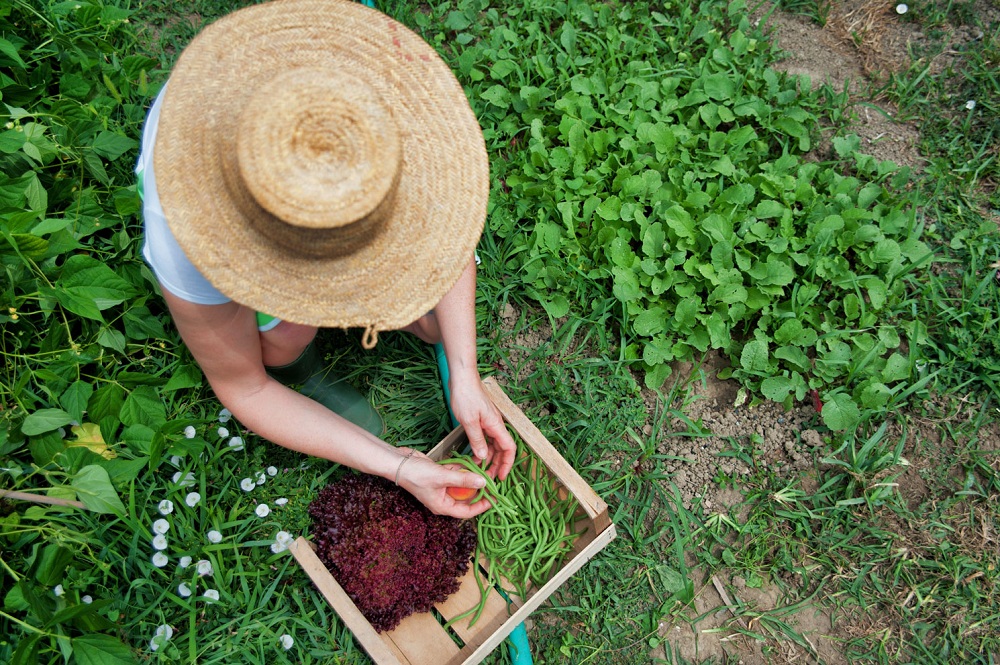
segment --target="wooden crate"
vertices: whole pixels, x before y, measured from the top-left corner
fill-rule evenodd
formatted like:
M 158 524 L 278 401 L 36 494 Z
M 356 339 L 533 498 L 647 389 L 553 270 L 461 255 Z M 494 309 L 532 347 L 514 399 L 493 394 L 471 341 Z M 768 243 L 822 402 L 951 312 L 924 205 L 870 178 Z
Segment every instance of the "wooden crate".
M 495 589 L 491 589 L 486 609 L 473 628 L 468 627 L 469 619 L 460 620 L 450 627 L 454 634 L 465 644 L 460 648 L 432 612 L 410 615 L 393 631 L 377 633 L 315 553 L 310 542 L 300 536 L 289 548 L 293 555 L 364 649 L 377 665 L 472 665 L 479 663 L 560 586 L 615 537 L 616 531 L 609 518 L 608 507 L 493 380 L 489 378 L 484 381 L 487 393 L 510 426 L 544 463 L 548 473 L 579 502 L 577 529 L 580 534 L 563 563 L 540 588 L 530 588 L 525 599 L 512 598 L 509 604 Z M 435 607 L 445 621 L 477 605 L 481 597 L 471 567 L 457 592 Z M 456 428 L 428 454 L 434 459 L 441 459 L 466 445 L 467 439 L 462 428 Z

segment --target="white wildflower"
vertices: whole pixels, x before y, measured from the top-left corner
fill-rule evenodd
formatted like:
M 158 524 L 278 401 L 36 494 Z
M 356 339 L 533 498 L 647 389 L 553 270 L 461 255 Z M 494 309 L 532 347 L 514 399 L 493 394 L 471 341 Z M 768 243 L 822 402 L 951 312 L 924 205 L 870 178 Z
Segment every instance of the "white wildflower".
M 185 498 L 185 503 L 190 507 L 194 507 L 200 502 L 201 498 L 200 494 L 196 492 L 190 492 Z
M 170 523 L 165 519 L 160 518 L 160 519 L 155 520 L 152 526 L 154 533 L 159 534 L 165 534 L 169 531 L 170 527 Z
M 259 472 L 257 475 L 256 479 L 256 483 L 257 485 L 261 485 L 265 483 L 267 478 L 267 477 L 264 472 Z
M 294 639 L 288 634 L 282 634 L 279 639 L 282 647 L 286 651 L 290 649 L 294 646 Z
M 60 597 L 64 595 L 64 590 L 63 585 L 59 584 L 54 587 L 53 592 L 57 597 Z
M 207 535 L 207 539 L 212 543 L 218 543 L 222 541 L 223 537 L 219 531 L 215 530 L 210 530 Z
M 267 474 L 272 477 L 276 476 L 278 471 L 276 467 L 272 466 L 268 466 L 266 470 Z
M 193 560 L 191 556 L 182 556 L 178 563 L 181 568 L 186 568 L 191 565 Z
M 162 568 L 168 564 L 169 560 L 168 558 L 163 552 L 159 551 L 154 554 L 152 558 L 152 562 L 157 568 Z
M 165 641 L 169 641 L 173 635 L 173 630 L 171 626 L 167 625 L 161 625 L 156 628 L 154 633 L 154 637 L 164 636 Z
M 183 463 L 183 459 L 178 455 L 174 455 L 170 457 L 170 464 L 176 467 L 180 467 Z
M 970 111 L 974 109 L 976 107 L 976 103 L 975 100 L 968 100 L 965 104 L 965 108 Z
M 901 15 L 906 13 L 908 11 L 908 7 L 905 3 L 901 3 L 896 5 L 895 9 L 897 13 Z
M 173 502 L 167 499 L 161 500 L 158 505 L 158 511 L 163 515 L 168 515 L 173 512 Z
M 227 408 L 223 408 L 219 413 L 218 417 L 218 421 L 223 424 L 227 423 L 231 419 L 232 415 L 231 411 Z
M 218 601 L 220 596 L 218 591 L 213 589 L 208 589 L 204 592 L 203 596 L 207 599 L 213 602 Z
M 94 601 L 93 600 L 92 596 L 88 595 L 85 595 L 81 597 L 81 601 L 85 604 L 90 604 Z
M 162 534 L 158 534 L 152 539 L 152 544 L 153 548 L 159 551 L 165 550 L 168 546 L 168 542 L 166 536 Z
M 179 595 L 184 598 L 190 597 L 192 594 L 190 587 L 185 583 L 179 583 L 177 590 Z
M 193 439 L 196 435 L 196 431 L 193 426 L 189 425 L 184 429 L 183 433 L 186 439 Z
M 289 544 L 295 539 L 289 532 L 283 530 L 279 530 L 276 535 L 275 540 L 280 543 L 287 546 Z
M 190 486 L 194 484 L 195 480 L 193 472 L 188 472 L 182 476 L 181 472 L 176 472 L 172 477 L 173 482 L 178 484 L 182 486 Z
M 227 428 L 223 427 L 219 427 L 217 431 L 217 433 L 220 438 L 224 438 L 228 437 L 230 433 L 229 432 Z
M 244 449 L 244 443 L 242 438 L 238 436 L 234 436 L 228 441 L 228 446 L 235 451 L 239 451 Z
M 275 504 L 279 506 L 282 506 L 288 503 L 288 499 L 284 497 L 282 497 L 275 500 Z
M 278 554 L 276 553 L 281 553 L 287 550 L 287 545 L 277 542 L 270 544 L 270 549 L 273 553 Z
M 267 504 L 262 503 L 256 507 L 255 512 L 259 517 L 263 518 L 268 516 L 270 512 L 270 509 Z
M 211 576 L 213 573 L 213 568 L 211 563 L 207 560 L 199 560 L 196 565 L 197 565 L 197 571 L 200 576 Z
M 240 482 L 241 489 L 246 492 L 252 491 L 256 486 L 256 484 L 253 479 L 249 478 L 245 478 Z

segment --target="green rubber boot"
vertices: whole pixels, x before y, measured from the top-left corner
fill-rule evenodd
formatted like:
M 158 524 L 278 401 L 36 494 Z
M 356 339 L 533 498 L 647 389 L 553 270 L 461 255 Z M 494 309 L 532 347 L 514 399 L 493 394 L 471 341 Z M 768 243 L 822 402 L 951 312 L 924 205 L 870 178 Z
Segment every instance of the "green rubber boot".
M 322 363 L 315 343 L 310 343 L 296 360 L 286 365 L 274 367 L 265 366 L 267 373 L 286 386 L 300 385 L 299 392 L 323 405 L 335 413 L 375 435 L 381 437 L 385 431 L 384 421 L 367 399 L 345 380 L 338 378 L 322 367 Z

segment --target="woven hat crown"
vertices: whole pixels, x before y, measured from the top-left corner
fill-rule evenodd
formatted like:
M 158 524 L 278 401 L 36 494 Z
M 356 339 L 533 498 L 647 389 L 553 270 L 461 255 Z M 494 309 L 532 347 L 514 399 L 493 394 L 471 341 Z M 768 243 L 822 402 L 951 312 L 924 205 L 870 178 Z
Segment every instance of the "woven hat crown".
M 279 74 L 252 93 L 238 121 L 236 138 L 238 177 L 230 181 L 247 206 L 257 205 L 269 214 L 248 214 L 258 231 L 293 254 L 320 257 L 354 252 L 391 213 L 402 164 L 402 147 L 391 112 L 378 93 L 359 78 L 343 73 L 305 67 Z

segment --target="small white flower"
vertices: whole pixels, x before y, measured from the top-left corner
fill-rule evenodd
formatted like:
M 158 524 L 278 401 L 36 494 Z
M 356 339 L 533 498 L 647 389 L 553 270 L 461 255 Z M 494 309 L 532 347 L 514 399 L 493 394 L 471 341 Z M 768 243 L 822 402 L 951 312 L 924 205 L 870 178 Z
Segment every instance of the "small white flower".
M 165 550 L 168 546 L 168 542 L 166 536 L 162 534 L 158 534 L 152 539 L 152 544 L 153 548 L 159 551 Z
M 177 590 L 179 595 L 184 598 L 190 597 L 192 594 L 190 587 L 185 583 L 179 583 Z
M 213 589 L 207 589 L 203 595 L 207 600 L 214 602 L 218 601 L 220 596 L 218 591 Z
M 227 428 L 223 427 L 219 427 L 217 431 L 217 433 L 220 438 L 224 438 L 228 437 L 230 433 L 229 432 Z
M 269 515 L 270 509 L 267 504 L 262 503 L 256 507 L 255 512 L 259 517 L 263 518 Z
M 195 481 L 193 472 L 188 472 L 182 476 L 181 472 L 176 472 L 172 477 L 173 482 L 178 484 L 182 486 L 189 486 L 193 485 Z
M 169 531 L 170 527 L 170 523 L 165 519 L 160 518 L 154 521 L 152 526 L 153 530 L 156 534 L 165 534 Z
M 218 416 L 218 421 L 223 424 L 227 423 L 231 419 L 232 415 L 231 411 L 227 408 L 223 408 L 220 412 Z
M 256 486 L 256 484 L 253 479 L 249 478 L 245 478 L 240 482 L 241 489 L 246 492 L 252 491 Z
M 288 634 L 282 634 L 279 639 L 282 647 L 286 651 L 290 649 L 294 646 L 294 639 Z
M 210 530 L 207 535 L 207 539 L 212 543 L 218 543 L 222 541 L 223 537 L 219 531 L 215 530 Z
M 976 104 L 975 100 L 968 100 L 965 104 L 965 108 L 968 110 L 972 110 L 975 108 Z
M 905 3 L 901 3 L 896 5 L 895 9 L 897 13 L 901 15 L 906 13 L 908 11 L 908 7 Z
M 257 475 L 256 479 L 256 483 L 257 485 L 261 485 L 265 483 L 267 478 L 267 477 L 264 472 L 259 472 Z
M 207 560 L 199 560 L 197 563 L 197 571 L 200 576 L 211 576 L 213 573 L 213 568 L 211 563 Z
M 238 436 L 234 436 L 228 441 L 228 446 L 235 451 L 244 450 L 244 443 L 242 438 Z
M 276 476 L 278 471 L 276 467 L 272 466 L 268 466 L 266 470 L 267 474 L 272 477 Z
M 150 647 L 151 651 L 155 651 L 159 648 L 162 638 L 154 638 L 150 642 Z
M 161 625 L 156 628 L 154 633 L 154 637 L 164 637 L 165 641 L 169 641 L 173 635 L 173 630 L 171 626 L 167 625 Z
M 190 492 L 185 498 L 185 503 L 190 507 L 194 507 L 200 502 L 201 498 L 200 494 L 196 492 Z
M 185 428 L 183 433 L 186 439 L 193 439 L 196 435 L 196 429 L 190 425 Z
M 192 561 L 192 556 L 183 556 L 179 561 L 179 566 L 182 568 L 186 568 L 191 565 Z
M 279 530 L 277 533 L 275 538 L 276 542 L 280 543 L 287 546 L 289 544 L 295 539 L 288 531 Z
M 57 597 L 60 597 L 64 595 L 64 590 L 63 586 L 60 584 L 54 587 L 53 592 Z
M 174 455 L 170 457 L 170 464 L 176 467 L 180 467 L 183 463 L 183 459 L 178 455 Z
M 169 561 L 168 557 L 162 552 L 159 551 L 154 554 L 152 558 L 152 562 L 156 567 L 161 568 L 165 567 Z
M 288 503 L 288 499 L 284 497 L 282 497 L 275 500 L 275 504 L 279 506 L 282 506 Z
M 93 600 L 92 596 L 88 595 L 85 595 L 81 597 L 81 601 L 85 604 L 90 604 L 94 601 Z
M 274 553 L 279 553 L 283 552 L 287 550 L 287 546 L 279 542 L 275 542 L 270 545 L 270 550 Z
M 159 502 L 158 507 L 158 511 L 163 515 L 168 515 L 173 512 L 173 505 L 172 501 L 166 499 Z

